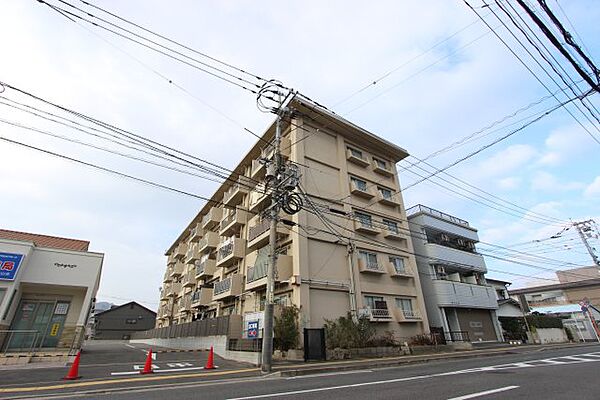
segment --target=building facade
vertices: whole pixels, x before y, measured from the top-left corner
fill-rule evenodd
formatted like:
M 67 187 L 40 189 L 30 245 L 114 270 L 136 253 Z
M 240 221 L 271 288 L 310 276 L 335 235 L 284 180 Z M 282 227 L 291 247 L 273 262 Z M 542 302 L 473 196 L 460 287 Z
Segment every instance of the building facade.
M 103 260 L 103 254 L 88 251 L 89 242 L 43 235 L 4 230 L 0 230 L 0 343 L 4 351 L 29 351 L 33 349 L 75 349 L 80 347 L 85 331 L 86 322 L 90 313 L 98 288 Z
M 502 337 L 496 313 L 498 307 L 496 290 L 487 283 L 485 277 L 487 270 L 483 257 L 476 252 L 475 245 L 478 241 L 477 231 L 466 221 L 422 205 L 418 205 L 407 210 L 412 239 L 417 259 L 417 263 L 431 330 L 447 332 L 446 337 L 452 340 L 468 338 L 472 341 L 501 341 Z
M 94 320 L 92 334 L 92 338 L 96 340 L 130 340 L 132 332 L 149 330 L 155 327 L 156 313 L 149 309 L 135 302 L 131 302 L 118 306 L 114 306 L 107 310 L 95 314 L 93 318 Z
M 278 257 L 275 299 L 278 304 L 297 306 L 300 310 L 300 328 L 322 327 L 325 321 L 352 313 L 369 318 L 379 332 L 392 331 L 399 338 L 406 338 L 426 332 L 428 324 L 395 164 L 407 156 L 406 151 L 309 102 L 294 99 L 290 104 L 294 117 L 284 123 L 281 148 L 283 157 L 298 168 L 301 176 L 298 191 L 305 197 L 303 210 L 293 215 L 281 214 L 282 221 L 278 225 Z M 156 326 L 161 327 L 194 320 L 233 314 L 243 315 L 245 321 L 258 321 L 261 330 L 264 306 L 269 247 L 269 220 L 262 217 L 271 200 L 265 189 L 266 159 L 273 159 L 273 147 L 263 145 L 274 137 L 273 124 L 233 171 L 229 180 L 219 187 L 211 199 L 191 221 L 166 253 L 168 259 L 161 293 Z

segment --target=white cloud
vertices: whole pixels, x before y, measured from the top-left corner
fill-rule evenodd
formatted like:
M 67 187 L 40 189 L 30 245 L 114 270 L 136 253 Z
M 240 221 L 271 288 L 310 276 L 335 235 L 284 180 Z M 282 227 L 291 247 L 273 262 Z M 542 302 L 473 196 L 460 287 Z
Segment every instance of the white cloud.
M 548 172 L 544 171 L 537 171 L 532 178 L 531 186 L 533 190 L 547 191 L 558 192 L 581 189 L 584 185 L 578 182 L 562 182 L 554 175 Z
M 570 160 L 585 152 L 589 149 L 591 140 L 581 126 L 574 124 L 561 127 L 551 132 L 545 140 L 545 149 L 539 161 L 540 165 L 555 166 L 561 165 Z M 592 127 L 586 127 L 589 129 Z
M 512 145 L 496 153 L 480 163 L 479 167 L 473 169 L 475 173 L 481 176 L 496 176 L 514 171 L 522 167 L 527 164 L 536 156 L 537 152 L 533 146 L 524 144 L 519 144 L 515 145 Z
M 518 177 L 507 177 L 502 179 L 498 180 L 498 186 L 500 189 L 507 190 L 512 190 L 517 189 L 520 185 L 522 181 L 522 178 Z
M 584 190 L 584 196 L 588 198 L 591 198 L 600 197 L 600 176 L 597 176 L 594 181 L 587 186 Z

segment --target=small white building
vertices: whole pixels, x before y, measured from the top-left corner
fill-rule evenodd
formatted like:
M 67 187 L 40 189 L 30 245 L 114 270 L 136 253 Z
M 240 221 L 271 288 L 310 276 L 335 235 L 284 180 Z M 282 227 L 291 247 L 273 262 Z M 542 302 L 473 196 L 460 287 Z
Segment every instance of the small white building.
M 104 255 L 88 251 L 89 242 L 87 241 L 5 230 L 0 229 L 0 348 L 4 351 L 27 351 L 38 349 L 48 350 L 75 349 L 79 348 L 84 335 L 86 323 L 94 302 L 99 284 Z

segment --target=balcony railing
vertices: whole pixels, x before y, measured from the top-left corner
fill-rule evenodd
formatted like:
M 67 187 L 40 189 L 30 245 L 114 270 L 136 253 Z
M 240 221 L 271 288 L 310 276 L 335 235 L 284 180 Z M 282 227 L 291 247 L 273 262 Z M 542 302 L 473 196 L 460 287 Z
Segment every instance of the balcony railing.
M 254 159 L 256 160 L 252 160 L 251 173 L 251 177 L 254 179 L 260 179 L 263 177 L 266 170 L 265 164 L 259 159 Z
M 241 199 L 243 195 L 248 193 L 251 186 L 253 186 L 250 178 L 240 175 L 237 180 L 229 189 L 223 196 L 223 203 L 228 205 L 232 205 L 238 203 Z
M 363 259 L 359 259 L 358 261 L 359 267 L 359 271 L 362 272 L 384 273 L 386 273 L 384 267 L 380 264 L 376 262 L 369 262 Z
M 208 231 L 204 236 L 198 243 L 198 253 L 202 253 L 213 250 L 218 246 L 219 240 L 219 236 L 216 232 L 212 232 Z
M 250 283 L 267 276 L 269 261 L 258 263 L 253 266 L 248 268 L 246 279 L 246 283 Z
M 180 243 L 177 247 L 174 253 L 174 257 L 175 259 L 179 259 L 184 258 L 187 250 L 187 244 L 185 243 Z
M 213 206 L 203 218 L 202 221 L 202 227 L 206 230 L 211 229 L 219 223 L 222 218 L 222 214 L 223 210 L 220 208 L 214 207 Z
M 445 213 L 423 205 L 419 204 L 406 210 L 407 216 L 411 216 L 418 213 L 424 213 L 442 219 L 462 225 L 470 226 L 468 222 L 464 220 Z
M 235 238 L 230 238 L 223 242 L 221 244 L 218 249 L 217 258 L 217 267 L 225 267 L 242 258 L 246 255 L 246 240 L 233 237 Z
M 373 195 L 371 188 L 367 185 L 369 184 L 361 184 L 351 179 L 350 184 L 350 191 L 351 193 L 364 198 L 370 199 L 374 197 L 374 193 Z
M 186 273 L 185 274 L 182 280 L 182 286 L 185 287 L 195 286 L 196 284 L 196 277 L 195 270 L 193 270 Z
M 182 275 L 184 268 L 184 264 L 181 262 L 177 262 L 173 267 L 171 271 L 171 277 L 177 277 Z
M 377 193 L 377 201 L 383 204 L 391 206 L 398 206 L 400 203 L 399 195 L 396 193 L 384 194 L 382 191 L 378 190 Z
M 198 249 L 198 244 L 196 243 L 190 243 L 190 244 L 186 253 L 185 260 L 186 264 L 192 264 L 198 259 L 200 255 Z
M 270 227 L 270 220 L 265 218 L 266 219 L 263 219 L 259 222 L 249 228 L 248 238 L 249 242 L 251 242 L 259 236 L 268 231 Z
M 201 288 L 192 294 L 192 307 L 204 306 L 208 306 L 212 302 L 213 292 L 213 288 Z
M 395 310 L 396 318 L 399 322 L 418 322 L 422 320 L 420 313 L 415 310 L 396 308 Z
M 387 308 L 381 308 L 375 309 L 367 307 L 359 310 L 359 315 L 367 317 L 370 321 L 375 322 L 380 322 L 378 321 L 386 322 L 392 320 L 393 318 L 390 312 Z
M 247 220 L 247 211 L 239 209 L 236 209 L 228 215 L 220 222 L 220 235 L 227 235 L 231 233 L 240 227 L 246 224 Z
M 182 286 L 181 282 L 173 282 L 167 294 L 167 296 L 172 297 L 176 297 L 181 292 Z
M 232 274 L 226 278 L 214 284 L 213 300 L 220 300 L 228 297 L 237 296 L 241 294 L 243 283 L 243 279 L 242 275 L 238 274 Z
M 198 223 L 191 229 L 190 234 L 189 241 L 192 242 L 196 242 L 200 239 L 201 239 L 203 231 L 201 224 L 202 223 Z
M 195 271 L 197 279 L 210 277 L 213 276 L 216 270 L 216 259 L 211 259 L 205 258 L 207 259 L 197 261 L 196 264 L 196 271 Z
M 364 167 L 368 166 L 370 164 L 368 160 L 365 156 L 364 153 L 358 151 L 354 151 L 350 149 L 347 149 L 346 152 L 347 160 Z
M 375 227 L 372 221 L 366 221 L 360 219 L 360 218 L 356 218 L 354 223 L 355 229 L 356 231 L 374 235 L 378 234 L 380 231 L 379 229 Z

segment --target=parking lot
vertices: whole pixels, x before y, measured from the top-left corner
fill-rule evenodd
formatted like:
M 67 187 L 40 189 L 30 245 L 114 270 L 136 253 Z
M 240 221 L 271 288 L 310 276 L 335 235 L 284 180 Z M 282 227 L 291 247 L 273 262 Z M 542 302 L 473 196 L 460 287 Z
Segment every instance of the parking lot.
M 126 341 L 89 341 L 84 344 L 81 354 L 79 373 L 85 380 L 103 379 L 120 376 L 137 375 L 143 367 L 150 347 L 142 344 L 131 344 Z M 0 387 L 6 387 L 45 383 L 58 382 L 65 376 L 69 368 L 66 366 L 53 363 L 38 363 L 18 366 L 2 366 L 3 379 Z M 195 351 L 175 351 L 166 348 L 152 347 L 154 355 L 152 365 L 156 374 L 163 374 L 201 371 L 206 363 L 209 352 L 205 350 Z M 214 363 L 219 371 L 250 368 L 252 365 L 226 360 L 214 354 Z

